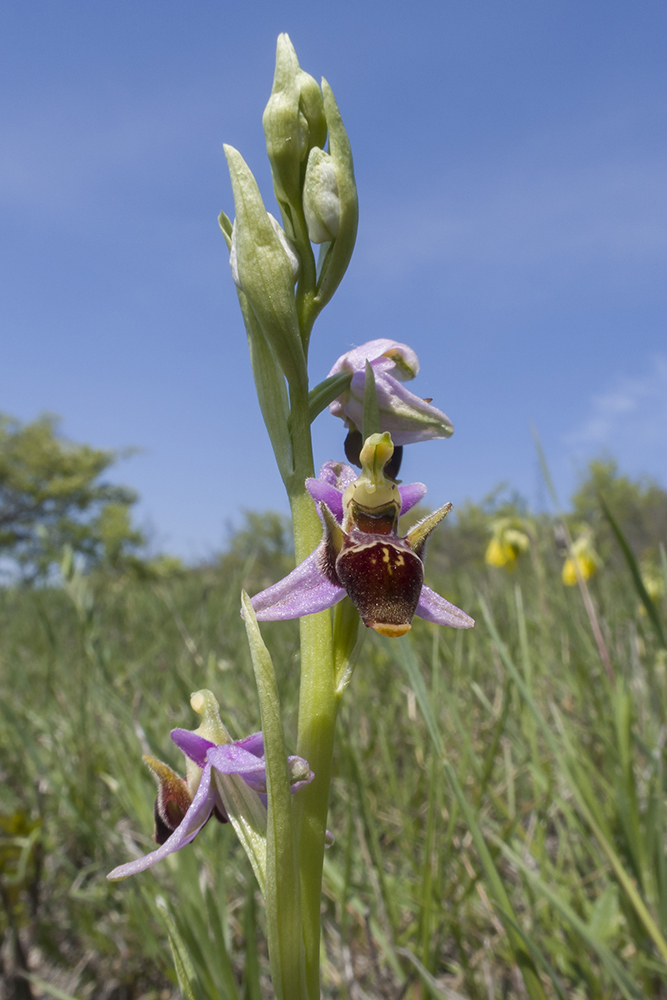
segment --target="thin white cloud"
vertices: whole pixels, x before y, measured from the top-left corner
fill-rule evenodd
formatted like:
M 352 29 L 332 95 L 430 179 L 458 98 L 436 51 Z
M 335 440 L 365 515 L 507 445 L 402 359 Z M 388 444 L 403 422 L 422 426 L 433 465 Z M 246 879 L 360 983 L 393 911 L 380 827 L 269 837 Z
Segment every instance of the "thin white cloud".
M 619 460 L 621 467 L 635 473 L 647 472 L 667 481 L 667 355 L 654 356 L 649 372 L 637 377 L 621 377 L 606 391 L 592 397 L 589 413 L 582 423 L 567 434 L 564 439 L 565 445 L 577 461 L 582 461 L 601 451 L 607 451 Z

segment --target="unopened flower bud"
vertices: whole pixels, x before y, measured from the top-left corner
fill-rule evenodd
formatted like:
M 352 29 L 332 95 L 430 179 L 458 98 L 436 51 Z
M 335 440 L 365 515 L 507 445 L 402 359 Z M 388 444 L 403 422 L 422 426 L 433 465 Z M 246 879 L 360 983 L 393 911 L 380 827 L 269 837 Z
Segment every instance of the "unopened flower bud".
M 322 96 L 319 86 L 311 76 L 300 69 L 297 57 L 288 35 L 282 33 L 277 40 L 276 64 L 272 92 L 263 115 L 263 123 L 268 154 L 271 164 L 276 195 L 279 202 L 291 202 L 296 205 L 300 203 L 304 166 L 310 150 L 314 145 L 323 145 L 326 138 L 326 123 Z
M 358 220 L 358 199 L 350 143 L 334 96 L 327 82 L 322 80 L 322 92 L 329 137 L 327 154 L 335 170 L 336 190 L 338 202 L 337 212 L 338 220 L 335 227 L 335 237 L 328 248 L 323 248 L 318 266 L 317 303 L 320 309 L 331 299 L 347 268 L 355 244 Z
M 330 155 L 319 148 L 312 148 L 309 155 L 303 191 L 303 205 L 310 241 L 317 244 L 333 241 L 338 234 L 340 225 L 340 203 L 336 170 Z
M 327 125 L 321 88 L 315 79 L 308 73 L 300 69 L 296 78 L 299 95 L 299 109 L 306 122 L 308 131 L 308 151 L 314 147 L 323 148 L 327 138 Z
M 289 783 L 293 791 L 298 789 L 302 784 L 306 784 L 313 780 L 314 775 L 305 759 L 295 755 L 288 758 Z

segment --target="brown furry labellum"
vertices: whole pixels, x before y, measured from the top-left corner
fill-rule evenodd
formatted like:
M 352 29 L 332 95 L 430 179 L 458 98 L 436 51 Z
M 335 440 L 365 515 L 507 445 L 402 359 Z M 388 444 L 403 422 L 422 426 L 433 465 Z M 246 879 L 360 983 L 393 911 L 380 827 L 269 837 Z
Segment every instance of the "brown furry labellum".
M 398 637 L 410 630 L 423 585 L 423 564 L 406 539 L 397 537 L 385 538 L 355 530 L 345 538 L 342 549 L 336 561 L 337 576 L 357 609 L 365 625 L 384 635 Z
M 326 540 L 320 569 L 331 582 L 344 587 L 366 626 L 386 636 L 399 637 L 409 631 L 420 599 L 424 574 L 422 554 L 426 537 L 447 512 L 450 505 L 426 519 L 404 537 L 397 535 L 399 509 L 393 502 L 374 509 L 351 501 L 348 508 L 345 528 L 340 526 L 325 503 L 320 506 L 325 526 Z

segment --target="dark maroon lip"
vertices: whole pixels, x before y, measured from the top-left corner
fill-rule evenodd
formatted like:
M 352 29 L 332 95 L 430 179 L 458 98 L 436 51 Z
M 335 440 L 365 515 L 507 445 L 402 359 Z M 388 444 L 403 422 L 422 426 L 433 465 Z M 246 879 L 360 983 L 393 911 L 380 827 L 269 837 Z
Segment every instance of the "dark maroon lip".
M 345 538 L 342 549 L 335 563 L 336 574 L 368 628 L 378 625 L 410 625 L 419 601 L 423 581 L 423 563 L 404 538 L 387 538 L 356 532 Z

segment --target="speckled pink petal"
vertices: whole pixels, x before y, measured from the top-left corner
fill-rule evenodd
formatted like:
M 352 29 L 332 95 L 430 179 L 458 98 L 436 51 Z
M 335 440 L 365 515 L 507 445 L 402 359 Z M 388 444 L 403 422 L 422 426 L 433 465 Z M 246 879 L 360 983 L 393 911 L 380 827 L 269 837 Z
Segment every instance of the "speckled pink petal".
M 322 542 L 316 550 L 299 565 L 289 575 L 253 597 L 251 602 L 259 621 L 284 620 L 298 618 L 324 610 L 333 606 L 345 597 L 345 589 L 329 582 L 322 574 L 319 567 L 319 561 Z
M 399 491 L 401 498 L 401 514 L 405 513 L 417 504 L 423 498 L 427 491 L 427 487 L 421 483 L 412 483 L 399 486 Z
M 391 374 L 381 371 L 374 364 L 376 387 L 382 430 L 391 434 L 394 445 L 405 445 L 427 440 L 449 437 L 453 431 L 451 421 L 444 413 L 410 391 Z M 343 415 L 359 429 L 363 423 L 363 405 L 365 381 L 365 371 L 358 371 L 353 377 L 342 406 Z
M 422 589 L 419 602 L 415 614 L 427 621 L 456 628 L 469 628 L 474 626 L 475 622 L 471 617 L 461 610 L 424 585 Z
M 317 479 L 335 486 L 341 493 L 358 477 L 358 472 L 349 465 L 343 462 L 329 460 L 322 465 Z
M 236 741 L 236 745 L 247 751 L 257 757 L 264 757 L 264 741 L 262 731 L 253 734 L 240 740 Z
M 203 769 L 206 764 L 206 755 L 209 748 L 215 746 L 214 743 L 189 730 L 176 728 L 171 731 L 171 738 L 175 745 L 179 747 L 186 756 Z
M 343 493 L 335 487 L 318 479 L 308 478 L 305 484 L 310 495 L 317 505 L 322 501 L 327 505 L 340 524 L 342 522 L 343 516 L 342 499 Z
M 265 766 L 263 757 L 258 757 L 235 743 L 210 746 L 207 755 L 207 760 L 219 773 L 227 775 L 238 775 L 246 779 L 260 776 L 265 784 Z

